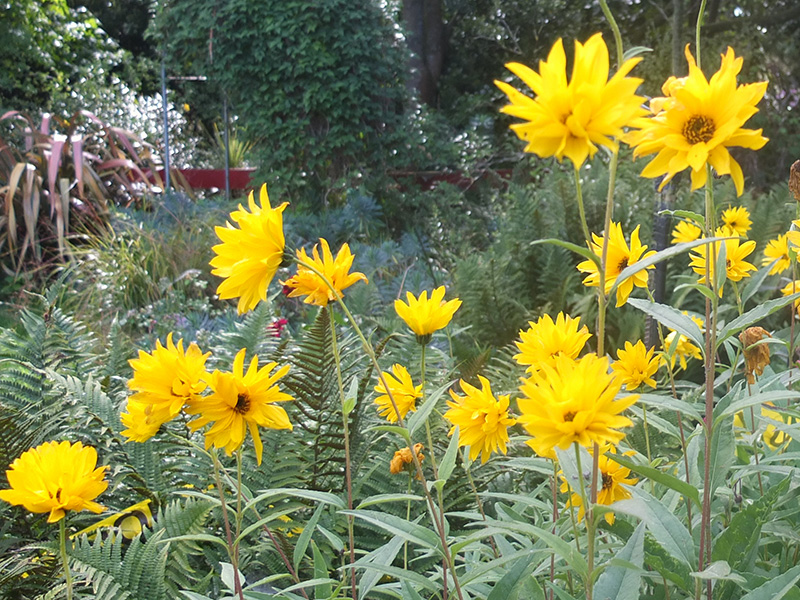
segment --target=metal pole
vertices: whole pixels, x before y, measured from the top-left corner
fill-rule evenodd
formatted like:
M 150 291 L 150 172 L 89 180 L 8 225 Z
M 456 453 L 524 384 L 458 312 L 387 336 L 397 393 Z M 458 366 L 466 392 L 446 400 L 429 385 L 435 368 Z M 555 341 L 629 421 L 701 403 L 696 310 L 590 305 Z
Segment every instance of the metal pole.
M 226 92 L 223 92 L 223 110 L 224 132 L 225 160 L 225 182 L 226 200 L 230 201 L 231 197 L 230 180 L 230 159 L 229 136 L 228 100 Z
M 165 54 L 162 54 L 161 69 L 161 83 L 162 101 L 163 113 L 164 135 L 164 155 L 165 177 L 165 194 L 169 192 L 171 180 L 170 177 L 170 160 L 169 145 L 167 92 L 166 81 Z

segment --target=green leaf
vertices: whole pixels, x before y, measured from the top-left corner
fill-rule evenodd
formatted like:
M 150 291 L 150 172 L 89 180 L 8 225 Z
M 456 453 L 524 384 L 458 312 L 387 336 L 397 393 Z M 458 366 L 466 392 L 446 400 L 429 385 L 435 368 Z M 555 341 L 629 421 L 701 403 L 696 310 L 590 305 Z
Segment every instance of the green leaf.
M 719 425 L 714 427 L 712 434 L 710 459 L 711 485 L 710 491 L 713 497 L 715 490 L 724 485 L 731 467 L 732 467 L 736 460 L 735 449 L 735 440 L 733 430 L 733 419 L 728 420 L 723 420 Z
M 447 449 L 442 459 L 438 469 L 439 479 L 436 483 L 442 482 L 438 487 L 441 489 L 452 473 L 456 463 L 456 459 L 458 452 L 460 432 L 460 428 L 456 426 L 452 435 Z
M 770 269 L 774 266 L 778 259 L 758 270 L 755 276 L 751 277 L 748 281 L 742 292 L 741 299 L 743 305 L 758 292 L 765 279 L 769 276 Z
M 694 501 L 699 508 L 701 504 L 699 493 L 697 489 L 685 481 L 648 465 L 644 465 L 635 463 L 625 456 L 613 455 L 611 459 L 623 466 L 637 473 L 680 493 L 681 495 Z
M 651 394 L 644 394 L 639 394 L 638 403 L 645 404 L 650 407 L 658 409 L 668 409 L 673 411 L 677 411 L 690 416 L 699 422 L 703 423 L 703 418 L 699 410 L 698 405 L 694 405 L 684 401 L 676 399 L 671 396 Z
M 727 249 L 727 244 L 721 243 L 714 246 L 713 249 L 716 253 L 716 263 L 714 269 L 714 290 L 721 291 L 727 279 L 727 259 L 726 255 Z M 714 253 L 712 252 L 711 256 L 713 257 Z M 708 249 L 712 249 L 710 245 Z M 712 251 L 707 249 L 707 252 Z
M 345 397 L 343 408 L 344 415 L 348 416 L 355 407 L 358 395 L 358 377 L 353 377 L 348 391 Z
M 388 494 L 380 494 L 371 496 L 363 500 L 355 509 L 362 509 L 374 505 L 388 502 L 411 501 L 419 501 L 425 499 L 421 496 L 403 493 L 392 493 Z
M 638 487 L 635 491 L 636 497 L 614 503 L 610 506 L 615 512 L 635 517 L 643 521 L 657 542 L 674 558 L 687 565 L 691 566 L 694 562 L 694 544 L 693 539 L 684 525 L 667 507 Z
M 773 578 L 766 583 L 762 585 L 743 596 L 740 600 L 779 600 L 795 587 L 796 582 L 800 579 L 800 566 L 795 566 L 784 573 Z
M 531 246 L 547 243 L 556 245 L 572 251 L 573 252 L 578 254 L 584 258 L 593 262 L 599 269 L 600 265 L 600 257 L 599 257 L 585 247 L 581 246 L 555 238 L 544 239 L 536 240 L 530 243 Z
M 293 564 L 295 571 L 299 571 L 299 565 L 305 555 L 308 546 L 311 540 L 311 538 L 325 506 L 324 504 L 319 504 L 298 538 L 293 554 Z
M 623 57 L 623 63 L 628 60 L 642 54 L 653 51 L 653 49 L 645 46 L 634 46 L 629 48 L 624 52 Z
M 620 272 L 615 281 L 609 293 L 613 294 L 619 284 L 639 272 L 651 266 L 677 255 L 682 254 L 698 246 L 707 244 L 711 241 L 726 238 L 702 238 L 690 242 L 680 243 L 660 251 L 644 259 L 638 261 L 627 267 Z
M 758 551 L 762 526 L 769 521 L 777 500 L 786 492 L 789 486 L 791 477 L 787 477 L 775 486 L 771 486 L 762 497 L 737 512 L 732 518 L 728 527 L 718 536 L 713 545 L 712 559 L 716 561 L 723 560 L 728 562 L 734 570 L 741 572 L 751 571 Z
M 680 209 L 678 210 L 673 210 L 666 209 L 659 211 L 658 215 L 666 215 L 678 217 L 684 220 L 690 221 L 697 225 L 703 230 L 705 227 L 705 217 L 701 214 L 692 211 Z
M 434 593 L 439 592 L 441 589 L 439 585 L 431 581 L 427 578 L 413 571 L 376 562 L 368 563 L 356 563 L 356 568 L 360 569 L 375 570 L 384 575 L 388 575 L 402 581 L 407 580 L 416 584 L 420 587 Z
M 800 293 L 789 296 L 778 298 L 764 302 L 725 325 L 718 334 L 717 343 L 717 349 L 727 339 L 737 334 L 741 331 L 757 323 L 763 319 L 800 298 Z
M 518 560 L 494 585 L 486 600 L 508 600 L 514 590 L 517 586 L 521 579 L 527 576 L 536 566 L 528 559 L 523 558 Z
M 339 511 L 342 514 L 351 515 L 364 520 L 406 540 L 437 552 L 441 552 L 439 536 L 430 529 L 391 514 L 365 510 L 355 509 Z
M 441 397 L 451 386 L 453 382 L 449 382 L 439 388 L 427 398 L 421 407 L 409 418 L 407 423 L 408 433 L 411 436 L 426 422 L 430 414 L 434 409 L 436 404 Z
M 328 578 L 328 571 L 329 567 L 325 558 L 313 539 L 311 543 L 314 560 L 314 578 L 320 581 L 323 581 Z M 329 578 L 326 583 L 322 583 L 317 586 L 315 590 L 315 598 L 318 600 L 327 600 L 332 597 L 333 593 L 332 587 Z
M 360 568 L 363 564 L 391 565 L 398 553 L 405 543 L 403 539 L 399 537 L 393 537 L 388 543 L 373 551 L 361 558 L 356 562 L 356 568 Z M 377 570 L 370 570 L 362 575 L 358 585 L 359 600 L 363 600 L 369 597 L 369 593 L 372 589 L 379 581 L 383 573 Z
M 578 468 L 575 451 L 575 445 L 566 450 L 562 450 L 556 446 L 555 451 L 558 460 L 558 464 L 561 468 L 563 475 L 573 492 L 580 494 L 581 486 L 580 480 L 581 474 Z M 583 446 L 577 446 L 581 459 L 581 468 L 584 484 L 587 490 L 591 482 L 592 457 Z
M 403 600 L 423 600 L 422 596 L 412 587 L 408 580 L 404 579 L 402 582 L 403 590 Z
M 714 426 L 716 427 L 719 421 L 740 411 L 751 406 L 769 402 L 775 403 L 785 400 L 795 400 L 800 398 L 800 392 L 796 392 L 791 390 L 783 390 L 779 391 L 761 392 L 733 402 L 721 411 L 720 414 L 715 416 L 715 421 Z
M 345 508 L 346 505 L 342 499 L 332 493 L 309 490 L 290 488 L 276 488 L 268 490 L 263 490 L 254 498 L 247 503 L 244 509 L 245 512 L 260 503 L 266 500 L 273 500 L 277 497 L 282 496 L 289 496 L 333 505 L 339 508 Z
M 365 433 L 372 431 L 383 431 L 393 433 L 398 435 L 404 439 L 409 448 L 411 444 L 411 438 L 409 433 L 407 429 L 399 426 L 393 425 L 377 425 L 379 426 L 370 427 L 365 429 Z
M 697 325 L 691 318 L 680 311 L 670 306 L 635 298 L 629 298 L 627 303 L 651 316 L 659 322 L 685 336 L 698 346 L 701 350 L 705 347 L 702 333 Z
M 645 529 L 645 523 L 641 522 L 623 548 L 614 554 L 615 558 L 631 563 L 636 566 L 637 570 L 616 566 L 608 567 L 600 576 L 594 588 L 594 597 L 606 600 L 638 600 L 641 576 L 641 569 L 643 565 Z
M 184 541 L 195 541 L 216 543 L 221 545 L 227 549 L 227 545 L 225 541 L 215 536 L 208 534 L 188 534 L 159 540 L 160 545 L 171 542 Z
M 717 580 L 730 581 L 737 583 L 745 583 L 747 580 L 743 577 L 733 572 L 727 561 L 723 560 L 718 560 L 711 564 L 701 572 L 692 572 L 691 575 L 696 578 L 706 581 L 708 580 L 715 581 Z

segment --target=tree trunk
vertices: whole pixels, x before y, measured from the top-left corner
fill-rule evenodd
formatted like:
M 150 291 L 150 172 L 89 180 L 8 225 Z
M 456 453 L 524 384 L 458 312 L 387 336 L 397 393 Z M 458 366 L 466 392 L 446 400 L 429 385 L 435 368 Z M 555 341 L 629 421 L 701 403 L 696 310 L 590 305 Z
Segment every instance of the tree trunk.
M 441 75 L 444 56 L 444 27 L 441 0 L 403 0 L 403 20 L 405 24 L 408 45 L 412 55 L 410 66 L 411 73 L 408 83 L 409 88 L 416 93 L 421 101 L 429 105 L 435 105 L 438 97 L 438 83 Z

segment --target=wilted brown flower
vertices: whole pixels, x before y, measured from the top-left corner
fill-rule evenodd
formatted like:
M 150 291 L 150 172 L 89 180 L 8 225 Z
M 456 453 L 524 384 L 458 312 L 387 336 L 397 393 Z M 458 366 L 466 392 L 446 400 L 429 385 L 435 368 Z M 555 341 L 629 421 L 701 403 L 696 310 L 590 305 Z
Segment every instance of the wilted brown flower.
M 788 185 L 790 190 L 793 194 L 795 199 L 800 202 L 800 160 L 796 160 L 793 164 L 790 169 L 790 173 Z
M 761 327 L 751 327 L 744 330 L 739 336 L 741 342 L 744 350 L 745 364 L 745 373 L 749 384 L 755 383 L 755 375 L 762 375 L 765 366 L 769 365 L 770 361 L 770 352 L 768 344 L 758 344 L 758 342 L 766 337 L 772 337 L 766 330 Z
M 403 471 L 405 467 L 405 465 L 413 463 L 413 458 L 409 446 L 395 452 L 394 456 L 390 462 L 390 474 L 397 474 Z M 423 444 L 417 442 L 413 448 L 419 462 L 422 462 L 424 455 L 422 454 Z

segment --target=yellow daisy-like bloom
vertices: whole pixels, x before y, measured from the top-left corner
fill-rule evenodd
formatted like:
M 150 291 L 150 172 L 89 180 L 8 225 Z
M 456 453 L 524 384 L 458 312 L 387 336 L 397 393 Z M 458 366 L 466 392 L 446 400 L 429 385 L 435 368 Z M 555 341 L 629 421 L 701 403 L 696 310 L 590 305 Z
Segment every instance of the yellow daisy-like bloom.
M 27 450 L 12 463 L 6 474 L 11 489 L 0 490 L 0 499 L 14 505 L 20 505 L 34 513 L 49 513 L 47 523 L 54 523 L 63 518 L 67 510 L 79 511 L 88 510 L 98 514 L 106 508 L 93 501 L 109 486 L 103 479 L 107 466 L 96 468 L 97 458 L 96 450 L 79 442 L 74 443 L 50 441 Z
M 699 239 L 702 234 L 702 229 L 695 224 L 687 221 L 682 221 L 677 224 L 672 233 L 672 243 L 674 244 L 690 242 Z
M 719 256 L 721 245 L 725 243 L 726 261 L 726 279 L 737 282 L 750 275 L 750 271 L 758 270 L 755 266 L 744 260 L 748 256 L 753 252 L 756 246 L 756 242 L 751 240 L 741 243 L 738 238 L 714 242 L 716 250 L 712 257 Z M 706 274 L 706 253 L 710 244 L 696 247 L 690 255 L 690 265 L 695 272 L 701 276 L 699 282 L 710 286 L 715 277 L 714 273 L 715 267 L 713 259 L 709 265 L 710 277 Z M 725 237 L 731 234 L 719 228 L 715 233 L 715 237 Z M 722 297 L 725 279 L 718 289 L 718 296 Z
M 655 348 L 647 349 L 640 339 L 635 345 L 626 340 L 623 349 L 619 349 L 617 354 L 618 360 L 612 363 L 612 369 L 621 383 L 625 385 L 627 390 L 634 390 L 644 383 L 655 389 L 657 383 L 653 378 L 659 368 L 660 358 L 654 356 Z
M 800 292 L 800 280 L 794 280 L 786 284 L 781 290 L 781 295 L 785 297 L 790 296 L 796 293 Z M 800 299 L 796 299 L 794 303 L 795 308 L 800 315 Z
M 422 397 L 422 385 L 414 386 L 410 375 L 405 367 L 396 363 L 392 368 L 392 373 L 384 372 L 383 376 L 388 387 L 388 391 L 380 379 L 374 390 L 380 395 L 373 401 L 378 407 L 379 414 L 391 423 L 398 422 L 398 415 L 393 406 L 389 395 L 390 391 L 398 409 L 400 418 L 405 418 L 409 411 L 414 412 L 416 399 Z
M 460 385 L 465 395 L 461 396 L 450 390 L 452 401 L 446 402 L 450 408 L 443 416 L 453 424 L 448 435 L 453 435 L 457 426 L 460 428 L 459 447 L 470 446 L 470 459 L 474 460 L 480 453 L 482 463 L 486 462 L 493 452 L 501 451 L 505 455 L 509 438 L 507 429 L 516 423 L 515 419 L 510 417 L 508 412 L 509 402 L 509 395 L 501 395 L 496 398 L 492 393 L 489 380 L 479 375 L 481 390 L 461 380 Z
M 529 328 L 520 332 L 521 341 L 515 342 L 520 352 L 513 357 L 515 361 L 522 365 L 528 365 L 527 372 L 539 369 L 541 364 L 548 364 L 554 367 L 556 357 L 563 355 L 574 359 L 578 356 L 591 336 L 585 324 L 579 331 L 580 317 L 572 318 L 561 311 L 554 322 L 551 316 L 546 314 L 539 318 L 536 323 L 528 322 Z
M 249 213 L 241 204 L 229 217 L 238 227 L 228 222 L 226 227 L 216 227 L 215 232 L 222 242 L 211 249 L 218 255 L 210 261 L 212 273 L 225 279 L 216 290 L 221 299 L 239 298 L 237 310 L 240 315 L 251 310 L 260 302 L 267 299 L 267 289 L 283 259 L 285 243 L 282 214 L 288 201 L 275 208 L 271 207 L 265 184 L 260 191 L 260 205 L 255 202 L 253 191 L 248 196 Z
M 289 297 L 306 296 L 305 303 L 323 306 L 342 297 L 342 291 L 348 287 L 359 281 L 369 282 L 363 273 L 357 272 L 349 273 L 354 257 L 347 243 L 342 246 L 334 260 L 327 241 L 323 238 L 319 238 L 322 249 L 322 257 L 320 257 L 316 243 L 312 251 L 313 258 L 309 257 L 304 249 L 297 250 L 298 269 L 296 274 L 288 280 L 281 283 L 291 289 Z M 332 285 L 334 289 L 329 288 L 328 282 Z M 323 275 L 324 280 L 317 272 Z
M 744 207 L 730 207 L 721 213 L 721 219 L 723 224 L 735 232 L 738 236 L 746 237 L 751 227 L 752 223 L 749 211 Z
M 743 194 L 744 178 L 740 165 L 729 154 L 728 147 L 741 147 L 758 150 L 768 141 L 759 130 L 743 129 L 742 125 L 757 112 L 756 105 L 764 95 L 768 83 L 762 82 L 737 86 L 737 76 L 742 67 L 742 57 L 736 58 L 730 47 L 722 57 L 720 69 L 708 80 L 696 64 L 687 44 L 685 53 L 689 66 L 689 76 L 679 79 L 672 77 L 661 88 L 666 97 L 654 98 L 650 103 L 651 117 L 639 120 L 632 125 L 640 129 L 628 135 L 626 141 L 635 147 L 634 157 L 658 154 L 642 171 L 642 176 L 651 178 L 665 176 L 658 189 L 661 189 L 679 172 L 691 167 L 691 190 L 704 186 L 707 178 L 706 165 L 710 165 L 720 175 L 731 175 L 738 195 Z
M 687 358 L 694 358 L 702 360 L 702 356 L 701 349 L 696 346 L 685 336 L 671 329 L 664 341 L 664 353 L 668 352 L 672 347 L 674 342 L 676 344 L 675 349 L 670 361 L 671 368 L 675 367 L 676 359 L 680 362 L 681 368 L 685 370 L 688 365 Z M 699 327 L 702 333 L 704 328 L 704 324 L 703 320 L 695 316 L 691 316 L 692 321 Z M 684 311 L 683 314 L 689 314 Z M 677 335 L 677 343 L 675 340 Z
M 421 343 L 427 343 L 433 333 L 447 326 L 452 319 L 455 312 L 461 305 L 461 300 L 455 299 L 444 302 L 445 286 L 440 286 L 432 291 L 429 300 L 427 291 L 422 291 L 417 299 L 410 291 L 406 295 L 407 302 L 397 299 L 394 303 L 394 307 L 397 313 L 416 335 Z
M 625 77 L 641 59 L 637 58 L 626 60 L 617 72 L 609 79 L 609 62 L 608 49 L 600 33 L 591 37 L 584 45 L 575 41 L 575 57 L 571 79 L 567 83 L 565 54 L 561 38 L 554 44 L 546 61 L 540 61 L 538 73 L 520 63 L 510 63 L 505 66 L 523 81 L 536 95 L 533 99 L 500 80 L 494 82 L 508 97 L 510 103 L 500 111 L 526 121 L 511 125 L 511 129 L 527 144 L 524 150 L 545 157 L 555 156 L 560 162 L 566 155 L 577 169 L 602 146 L 618 151 L 616 139 L 622 135 L 622 128 L 645 112 L 640 108 L 644 99 L 634 94 L 643 80 Z
M 639 237 L 640 226 L 636 227 L 631 236 L 630 248 L 625 240 L 620 223 L 611 222 L 607 253 L 607 258 L 605 272 L 605 294 L 609 293 L 616 282 L 619 275 L 625 268 L 656 253 L 654 251 L 647 252 L 647 246 L 641 244 Z M 647 288 L 648 284 L 647 269 L 653 269 L 655 265 L 651 265 L 619 283 L 617 289 L 615 306 L 619 307 L 625 304 L 634 287 Z M 591 287 L 599 286 L 599 271 L 597 266 L 592 260 L 586 260 L 577 265 L 578 270 L 588 274 L 583 281 L 584 285 Z M 592 250 L 598 257 L 602 256 L 603 237 L 593 234 Z
M 773 424 L 767 424 L 766 429 L 762 435 L 762 440 L 771 450 L 776 451 L 787 442 L 792 439 L 790 435 L 778 429 Z M 761 406 L 761 416 L 775 421 L 789 425 L 798 421 L 795 418 L 770 409 L 775 407 L 770 401 Z M 742 411 L 735 414 L 734 425 L 741 428 L 746 428 Z
M 136 393 L 128 398 L 126 412 L 121 415 L 121 422 L 128 428 L 120 433 L 132 441 L 143 442 L 155 435 L 161 425 L 178 415 L 186 402 L 196 397 L 208 387 L 204 380 L 207 375 L 204 364 L 211 353 L 203 354 L 197 345 L 193 343 L 184 351 L 182 338 L 175 345 L 170 332 L 165 348 L 158 339 L 155 350 L 150 354 L 140 349 L 138 358 L 129 361 L 134 373 L 127 386 Z
M 521 414 L 518 420 L 533 437 L 528 443 L 539 456 L 553 458 L 556 445 L 563 450 L 575 442 L 583 446 L 594 444 L 619 443 L 625 434 L 618 429 L 632 425 L 630 419 L 620 414 L 637 400 L 638 395 L 631 395 L 616 400 L 622 382 L 610 373 L 608 359 L 591 353 L 575 361 L 563 355 L 557 358 L 555 368 L 544 364 L 540 370 L 532 372 L 529 378 L 522 380 L 521 391 L 524 396 L 517 401 Z
M 769 271 L 770 275 L 782 273 L 789 269 L 791 265 L 791 260 L 789 252 L 789 239 L 788 234 L 782 234 L 776 239 L 770 240 L 764 250 L 764 257 L 762 260 L 762 266 L 767 266 L 775 263 Z
M 638 479 L 630 478 L 630 470 L 622 466 L 606 454 L 601 454 L 598 459 L 599 480 L 601 485 L 597 495 L 597 503 L 601 505 L 610 505 L 618 501 L 631 498 L 631 494 L 623 485 L 633 486 L 637 483 Z M 578 522 L 582 521 L 585 511 L 579 490 L 573 490 L 563 477 L 560 491 L 564 493 L 572 491 L 567 507 L 573 506 L 578 508 Z M 604 515 L 607 524 L 613 525 L 615 518 L 614 513 L 609 512 Z M 614 452 L 613 446 L 609 452 Z
M 289 395 L 279 390 L 276 384 L 289 370 L 288 364 L 275 371 L 276 363 L 271 362 L 258 369 L 258 356 L 253 357 L 245 374 L 244 370 L 245 348 L 236 354 L 231 373 L 216 370 L 211 374 L 208 384 L 212 391 L 211 395 L 189 401 L 186 412 L 200 417 L 188 423 L 193 432 L 210 423 L 214 423 L 205 434 L 205 448 L 212 446 L 223 448 L 229 456 L 242 445 L 248 428 L 253 439 L 258 465 L 262 460 L 263 447 L 258 428 L 263 427 L 274 429 L 293 429 L 286 411 L 274 403 L 292 400 Z

